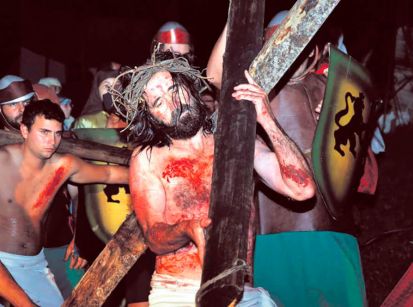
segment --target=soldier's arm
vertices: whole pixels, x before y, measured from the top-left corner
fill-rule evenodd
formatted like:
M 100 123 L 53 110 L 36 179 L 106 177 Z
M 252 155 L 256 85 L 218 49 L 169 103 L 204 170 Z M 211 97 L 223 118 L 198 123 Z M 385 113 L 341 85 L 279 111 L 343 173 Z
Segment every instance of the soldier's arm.
M 149 248 L 157 254 L 163 254 L 175 251 L 193 241 L 199 249 L 200 259 L 203 259 L 203 253 L 205 242 L 203 228 L 208 226 L 210 222 L 209 218 L 201 219 L 194 219 L 182 220 L 174 224 L 168 223 L 165 216 L 167 205 L 165 190 L 160 178 L 154 173 L 155 163 L 151 163 L 147 156 L 146 152 L 136 153 L 132 155 L 130 167 L 130 183 L 131 195 L 134 208 L 138 221 L 142 229 Z
M 254 167 L 263 182 L 269 187 L 275 191 L 296 200 L 305 200 L 314 196 L 315 190 L 315 184 L 312 178 L 311 173 L 306 163 L 305 159 L 297 147 L 279 127 L 270 107 L 267 95 L 252 79 L 246 71 L 246 77 L 249 83 L 236 86 L 234 89 L 233 97 L 238 100 L 248 100 L 254 103 L 257 114 L 257 122 L 263 127 L 271 142 L 274 150 L 270 150 L 264 143 L 259 140 L 256 141 L 255 150 Z
M 29 306 L 36 306 L 29 297 L 19 285 L 15 281 L 1 261 L 0 262 L 0 297 L 4 298 L 14 306 L 28 307 Z
M 223 64 L 223 56 L 225 51 L 226 45 L 227 28 L 228 28 L 227 24 L 226 24 L 223 31 L 215 44 L 208 61 L 207 70 L 207 75 L 211 84 L 212 84 L 219 89 L 221 89 L 222 80 Z

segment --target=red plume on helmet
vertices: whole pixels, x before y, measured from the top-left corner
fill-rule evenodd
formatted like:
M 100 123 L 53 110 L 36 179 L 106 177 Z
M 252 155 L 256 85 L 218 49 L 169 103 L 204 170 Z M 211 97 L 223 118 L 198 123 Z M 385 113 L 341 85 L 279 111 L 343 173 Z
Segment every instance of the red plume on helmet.
M 271 19 L 271 20 L 265 29 L 264 40 L 267 41 L 272 35 L 284 19 L 288 14 L 289 12 L 288 10 L 284 10 L 279 12 Z
M 190 46 L 190 50 L 193 51 L 193 47 L 190 35 L 186 28 L 179 23 L 174 21 L 169 21 L 162 25 L 158 31 L 155 35 L 153 39 L 151 49 L 151 53 L 158 47 L 163 44 L 186 44 Z

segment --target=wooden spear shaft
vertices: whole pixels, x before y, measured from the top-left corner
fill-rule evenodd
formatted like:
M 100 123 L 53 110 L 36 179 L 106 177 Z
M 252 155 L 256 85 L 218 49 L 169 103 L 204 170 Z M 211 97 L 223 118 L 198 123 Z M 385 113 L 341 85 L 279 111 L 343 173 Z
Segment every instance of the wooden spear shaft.
M 294 6 L 290 9 L 289 13 L 261 50 L 250 66 L 249 71 L 254 80 L 268 93 L 273 89 L 305 48 L 340 1 L 341 0 L 297 0 Z

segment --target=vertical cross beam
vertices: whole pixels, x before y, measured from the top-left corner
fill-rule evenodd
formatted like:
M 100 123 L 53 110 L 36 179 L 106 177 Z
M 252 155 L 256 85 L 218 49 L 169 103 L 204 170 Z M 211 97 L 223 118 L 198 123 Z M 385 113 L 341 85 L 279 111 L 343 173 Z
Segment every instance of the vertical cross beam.
M 215 145 L 213 177 L 211 196 L 210 216 L 212 220 L 212 226 L 208 233 L 202 280 L 205 289 L 198 291 L 197 304 L 201 306 L 227 306 L 237 301 L 242 297 L 245 271 L 241 270 L 230 272 L 238 263 L 245 263 L 247 256 L 247 238 L 251 207 L 253 200 L 253 167 L 256 127 L 256 115 L 254 107 L 250 102 L 238 102 L 232 98 L 233 87 L 238 84 L 246 82 L 244 72 L 262 46 L 262 37 L 265 0 L 231 0 L 229 10 L 227 40 L 226 50 L 224 55 L 223 80 L 218 117 L 218 124 L 215 136 Z M 222 273 L 232 272 L 221 278 L 216 277 Z

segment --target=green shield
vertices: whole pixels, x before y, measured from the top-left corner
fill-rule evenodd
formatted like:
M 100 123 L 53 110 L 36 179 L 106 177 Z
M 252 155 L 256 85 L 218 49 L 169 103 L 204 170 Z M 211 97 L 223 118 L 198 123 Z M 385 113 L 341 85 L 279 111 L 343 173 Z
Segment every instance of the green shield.
M 345 211 L 351 194 L 356 190 L 362 169 L 362 164 L 369 141 L 369 119 L 373 109 L 373 91 L 371 79 L 363 66 L 355 61 L 352 57 L 344 54 L 334 47 L 330 45 L 330 61 L 328 71 L 328 78 L 321 112 L 313 143 L 312 157 L 314 176 L 321 194 L 332 217 L 338 219 Z

